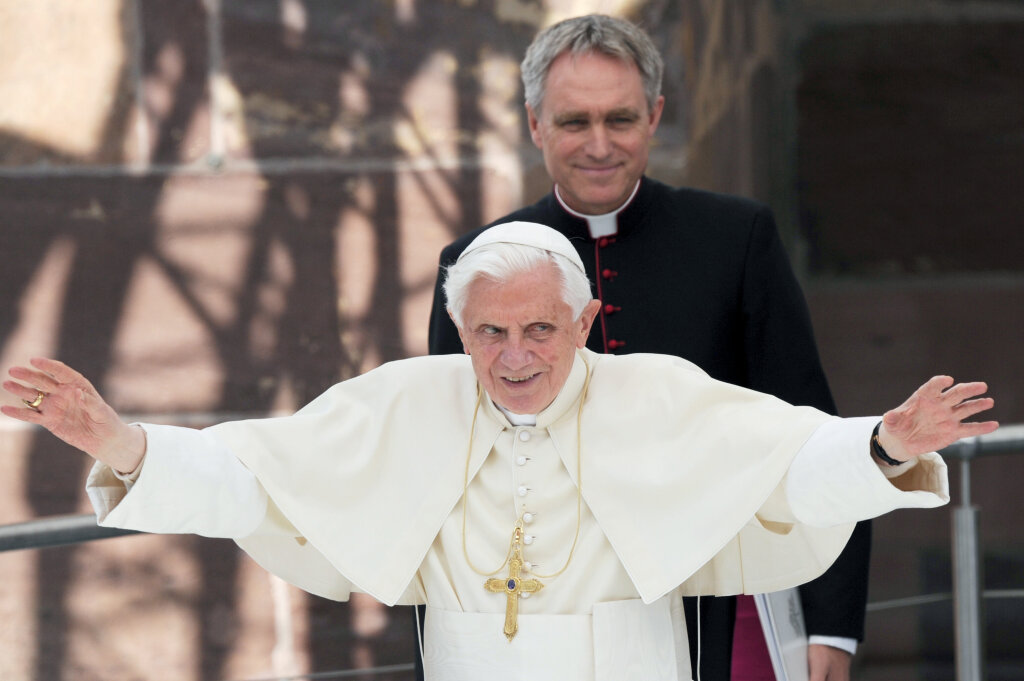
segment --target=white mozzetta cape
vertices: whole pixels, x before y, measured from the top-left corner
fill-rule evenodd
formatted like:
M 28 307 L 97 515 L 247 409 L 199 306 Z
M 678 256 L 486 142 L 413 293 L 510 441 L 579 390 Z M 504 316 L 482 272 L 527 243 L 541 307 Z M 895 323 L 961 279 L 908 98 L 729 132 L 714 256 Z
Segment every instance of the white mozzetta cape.
M 639 596 L 648 604 L 679 587 L 683 594 L 756 593 L 790 587 L 818 576 L 837 557 L 852 530 L 852 523 L 823 529 L 806 525 L 815 511 L 789 508 L 784 482 L 794 456 L 819 427 L 836 419 L 811 408 L 794 407 L 772 397 L 712 380 L 684 359 L 657 355 L 600 356 L 585 350 L 578 354 L 566 386 L 536 422 L 545 448 L 553 449 L 576 485 L 577 409 L 588 369 L 592 377 L 582 413 L 582 488 L 587 523 L 596 522 Z M 150 451 L 161 449 L 164 438 L 202 437 L 228 449 L 252 472 L 270 499 L 259 528 L 227 533 L 261 565 L 309 592 L 342 601 L 356 588 L 389 605 L 424 600 L 416 574 L 442 529 L 459 510 L 477 385 L 468 356 L 421 357 L 394 362 L 335 386 L 291 417 L 226 423 L 186 436 L 181 429 L 147 429 Z M 109 473 L 94 469 L 89 489 L 103 524 L 155 531 L 197 531 L 154 519 L 179 514 L 189 503 L 161 502 L 139 509 L 104 490 Z M 945 499 L 926 492 L 902 492 L 883 478 L 867 454 L 867 437 L 874 420 L 867 420 L 857 446 L 869 475 L 879 478 L 867 505 L 850 493 L 843 521 L 876 515 L 900 506 L 936 506 Z M 500 453 L 513 429 L 485 395 L 473 433 L 469 469 L 471 482 L 493 451 Z M 148 456 L 135 492 L 153 488 L 174 463 Z M 945 466 L 937 456 L 922 462 L 911 477 L 941 491 Z M 446 561 L 463 563 L 464 557 L 448 549 Z M 508 505 L 507 531 L 516 517 Z

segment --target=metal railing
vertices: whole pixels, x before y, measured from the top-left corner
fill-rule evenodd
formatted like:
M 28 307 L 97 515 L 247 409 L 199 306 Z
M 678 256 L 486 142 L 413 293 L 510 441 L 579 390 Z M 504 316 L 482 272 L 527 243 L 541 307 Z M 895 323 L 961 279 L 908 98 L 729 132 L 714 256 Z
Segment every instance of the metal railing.
M 943 450 L 942 454 L 948 459 L 959 459 L 961 463 L 961 483 L 960 504 L 953 509 L 952 540 L 956 669 L 958 681 L 982 681 L 986 678 L 984 652 L 982 606 L 983 591 L 982 564 L 979 537 L 979 507 L 972 505 L 971 488 L 971 461 L 982 456 L 1019 452 L 1024 450 L 1024 424 L 1003 427 L 989 435 L 965 439 Z
M 984 597 L 1024 598 L 1024 589 L 983 592 L 982 569 L 978 525 L 979 507 L 972 505 L 970 464 L 975 459 L 986 456 L 1024 452 L 1024 424 L 1002 426 L 996 433 L 962 440 L 940 451 L 947 460 L 960 460 L 960 504 L 953 508 L 952 541 L 956 676 L 957 681 L 982 681 L 986 678 L 983 640 L 982 601 Z M 0 552 L 51 547 L 135 534 L 136 531 L 99 527 L 93 514 L 82 514 L 44 518 L 0 527 Z M 875 610 L 949 599 L 949 594 L 934 594 L 909 598 L 868 607 Z M 357 672 L 365 675 L 375 671 L 363 669 Z M 396 671 L 390 667 L 385 671 Z

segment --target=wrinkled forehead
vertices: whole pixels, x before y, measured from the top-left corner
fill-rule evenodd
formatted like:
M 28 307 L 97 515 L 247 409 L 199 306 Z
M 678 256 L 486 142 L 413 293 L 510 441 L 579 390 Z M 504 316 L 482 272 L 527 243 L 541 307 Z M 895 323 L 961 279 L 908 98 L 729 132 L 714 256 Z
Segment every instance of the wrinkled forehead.
M 466 290 L 466 307 L 490 307 L 496 312 L 510 313 L 514 310 L 532 309 L 548 309 L 561 305 L 569 305 L 564 299 L 564 289 L 561 278 L 562 274 L 554 262 L 548 259 L 535 262 L 524 268 L 505 271 L 499 274 L 485 271 L 478 271 L 470 282 Z

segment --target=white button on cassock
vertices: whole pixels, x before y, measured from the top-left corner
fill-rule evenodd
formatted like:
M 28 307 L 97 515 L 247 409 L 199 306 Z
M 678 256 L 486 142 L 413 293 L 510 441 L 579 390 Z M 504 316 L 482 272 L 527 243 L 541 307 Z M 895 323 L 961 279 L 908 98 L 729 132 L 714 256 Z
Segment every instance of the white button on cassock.
M 534 536 L 532 535 L 525 535 L 523 539 L 524 544 L 528 545 L 532 544 L 534 540 Z
M 523 430 L 519 432 L 519 439 L 524 442 L 529 441 L 531 436 L 529 432 L 524 430 Z
M 532 513 L 527 512 L 523 514 L 523 519 L 525 523 L 530 523 L 533 521 L 534 517 Z
M 526 465 L 527 461 L 528 461 L 527 457 L 523 456 L 518 456 L 516 460 L 517 465 L 522 466 Z
M 518 495 L 522 497 L 525 497 L 529 491 L 527 487 L 521 485 L 518 489 Z

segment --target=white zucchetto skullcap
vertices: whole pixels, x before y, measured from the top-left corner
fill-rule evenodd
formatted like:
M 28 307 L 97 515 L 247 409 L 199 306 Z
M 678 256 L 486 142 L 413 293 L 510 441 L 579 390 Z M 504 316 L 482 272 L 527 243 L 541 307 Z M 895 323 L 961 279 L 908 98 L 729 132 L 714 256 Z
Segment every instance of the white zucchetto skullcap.
M 533 247 L 563 256 L 570 260 L 581 272 L 585 272 L 584 265 L 577 252 L 566 237 L 552 228 L 536 223 L 518 221 L 501 224 L 488 229 L 475 238 L 462 253 L 457 261 L 475 249 L 492 244 L 503 243 L 513 244 Z

